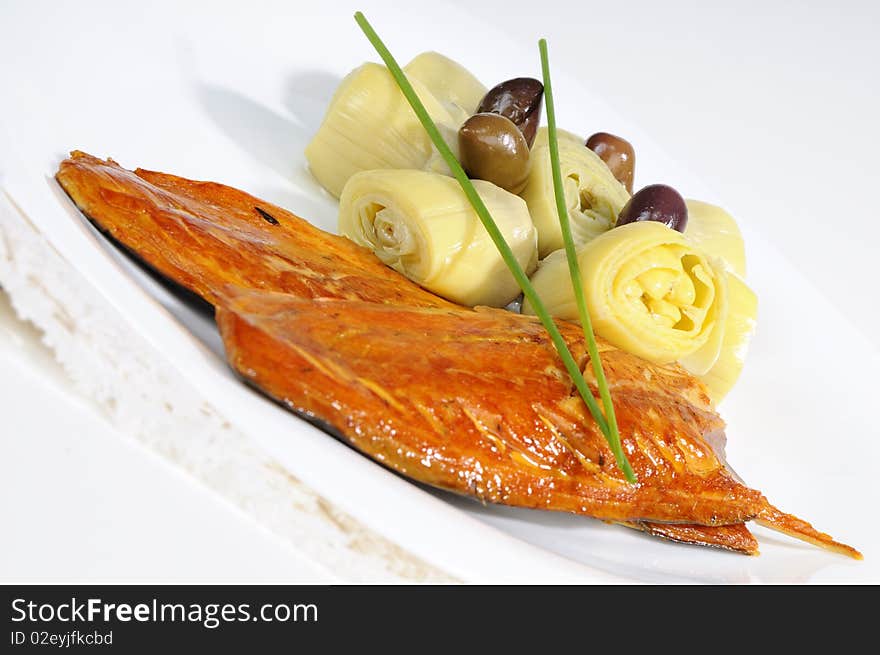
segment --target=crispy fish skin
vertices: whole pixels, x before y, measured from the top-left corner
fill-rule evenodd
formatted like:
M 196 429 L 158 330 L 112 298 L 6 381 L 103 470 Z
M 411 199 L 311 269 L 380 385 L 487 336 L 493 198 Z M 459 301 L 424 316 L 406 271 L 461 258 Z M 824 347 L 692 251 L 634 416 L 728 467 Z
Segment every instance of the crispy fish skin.
M 56 177 L 69 196 L 90 219 L 154 269 L 213 303 L 230 364 L 243 378 L 292 409 L 330 424 L 355 447 L 391 468 L 417 480 L 493 502 L 578 513 L 611 521 L 632 523 L 650 533 L 691 543 L 709 543 L 745 552 L 753 550 L 743 529 L 717 530 L 710 526 L 738 526 L 756 517 L 791 534 L 854 556 L 859 553 L 772 507 L 761 494 L 736 480 L 702 436 L 724 428 L 701 384 L 678 366 L 657 367 L 600 343 L 625 449 L 640 482 L 627 485 L 603 438 L 577 396 L 543 328 L 535 319 L 496 310 L 470 310 L 438 298 L 386 267 L 366 249 L 318 229 L 294 215 L 230 187 L 141 170 L 134 172 L 76 151 L 63 162 Z M 590 369 L 578 327 L 561 321 L 560 328 L 590 382 Z M 649 524 L 678 524 L 668 529 Z
M 217 290 L 226 284 L 288 293 L 301 298 L 343 298 L 420 307 L 452 307 L 456 306 L 422 289 L 386 266 L 363 248 L 346 239 L 331 236 L 295 215 L 231 187 L 212 182 L 200 182 L 140 169 L 129 172 L 111 160 L 104 161 L 76 150 L 61 165 L 55 178 L 92 222 L 156 271 L 216 305 L 220 302 Z
M 675 377 L 658 371 L 671 382 L 652 393 L 638 380 L 631 382 L 643 363 L 633 356 L 610 348 L 603 354 L 625 449 L 641 482 L 628 485 L 603 437 L 571 385 L 540 322 L 499 310 L 412 308 L 353 301 L 296 299 L 288 295 L 227 288 L 216 315 L 231 366 L 250 382 L 292 409 L 324 419 L 360 450 L 407 476 L 490 502 L 579 513 L 603 519 L 691 522 L 707 525 L 740 523 L 756 516 L 767 503 L 760 494 L 732 479 L 699 434 L 718 425 L 717 416 L 683 401 L 674 391 Z M 560 324 L 576 358 L 585 361 L 576 325 Z

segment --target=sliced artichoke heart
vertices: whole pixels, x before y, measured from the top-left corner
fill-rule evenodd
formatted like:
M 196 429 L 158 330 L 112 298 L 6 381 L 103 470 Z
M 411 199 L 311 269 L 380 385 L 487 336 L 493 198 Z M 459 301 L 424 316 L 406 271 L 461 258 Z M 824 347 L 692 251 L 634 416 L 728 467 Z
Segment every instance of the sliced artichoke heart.
M 656 222 L 637 222 L 613 229 L 580 246 L 577 250 L 585 296 L 595 332 L 617 347 L 659 364 L 667 364 L 700 352 L 704 358 L 717 357 L 719 347 L 713 340 L 715 329 L 725 311 L 724 288 L 718 272 L 705 255 L 692 247 L 680 233 Z M 577 321 L 578 316 L 564 251 L 558 251 L 545 259 L 531 281 L 552 315 Z M 523 312 L 533 313 L 529 303 L 524 303 Z M 705 361 L 695 359 L 694 363 L 706 367 Z
M 410 170 L 375 170 L 358 173 L 350 178 L 340 198 L 339 232 L 352 240 L 373 250 L 382 261 L 418 284 L 452 301 L 471 306 L 480 305 L 503 307 L 519 295 L 519 287 L 458 183 L 452 178 L 431 172 Z M 474 185 L 522 267 L 530 273 L 537 263 L 537 236 L 526 206 L 522 199 L 488 182 L 474 179 Z
M 728 291 L 728 308 L 719 355 L 713 365 L 701 378 L 706 385 L 713 402 L 717 404 L 725 397 L 735 384 L 743 368 L 750 340 L 755 330 L 757 320 L 758 300 L 756 295 L 738 275 L 728 271 L 726 275 Z
M 564 140 L 583 145 L 585 144 L 585 139 L 571 132 L 557 128 L 557 141 L 561 141 Z M 545 126 L 539 128 L 536 133 L 536 136 L 532 147 L 547 146 L 549 142 L 549 133 L 548 128 Z
M 588 242 L 614 226 L 620 211 L 629 198 L 628 192 L 615 178 L 601 158 L 579 141 L 567 137 L 558 139 L 561 170 L 565 200 L 575 245 Z M 563 246 L 562 236 L 555 199 L 549 148 L 540 130 L 531 151 L 531 171 L 525 187 L 520 195 L 525 199 L 538 232 L 540 257 L 543 257 Z
M 745 277 L 746 265 L 745 247 L 739 227 L 731 215 L 721 208 L 704 202 L 688 199 L 686 203 L 688 214 L 688 220 L 684 234 L 692 243 L 711 256 L 720 258 L 728 268 L 741 277 Z
M 348 179 L 357 172 L 376 169 L 429 169 L 448 174 L 448 169 L 435 149 L 429 137 L 390 73 L 383 65 L 367 63 L 353 71 L 341 82 L 331 101 L 319 130 L 306 148 L 305 153 L 310 169 L 317 180 L 327 191 L 338 197 Z M 460 122 L 433 95 L 420 81 L 410 80 L 417 94 L 453 149 L 457 148 L 457 139 L 449 138 L 457 132 Z
M 712 301 L 702 303 L 707 309 L 699 318 L 707 331 L 707 337 L 705 343 L 695 351 L 680 358 L 679 363 L 692 374 L 701 376 L 711 369 L 720 355 L 729 308 L 727 275 L 723 264 L 718 260 L 709 261 L 709 269 L 704 268 L 706 264 L 702 262 L 695 264 L 691 270 L 693 277 L 699 279 L 702 284 L 695 285 L 695 303 L 688 307 L 697 307 L 702 299 L 711 292 Z M 695 317 L 689 316 L 692 321 Z
M 460 64 L 441 54 L 429 51 L 417 55 L 403 69 L 408 78 L 418 80 L 454 115 L 464 115 L 462 121 L 474 113 L 488 90 L 473 74 Z
M 372 196 L 364 196 L 357 209 L 357 217 L 360 231 L 375 253 L 384 263 L 396 269 L 407 268 L 416 269 L 420 262 L 417 254 L 424 249 L 424 245 L 419 243 L 420 233 L 411 229 L 406 219 L 396 207 L 386 207 L 381 204 L 387 199 L 376 194 Z

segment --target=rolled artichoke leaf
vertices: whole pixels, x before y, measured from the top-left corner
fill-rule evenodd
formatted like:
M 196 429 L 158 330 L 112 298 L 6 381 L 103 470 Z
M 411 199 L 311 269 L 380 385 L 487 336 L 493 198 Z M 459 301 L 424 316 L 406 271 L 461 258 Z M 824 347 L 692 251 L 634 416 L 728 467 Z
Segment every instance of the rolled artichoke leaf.
M 688 220 L 685 232 L 686 237 L 695 245 L 711 256 L 721 258 L 728 269 L 744 279 L 746 274 L 746 256 L 742 234 L 734 218 L 723 209 L 712 204 L 688 198 L 686 202 L 688 213 Z
M 304 151 L 310 170 L 319 183 L 334 196 L 339 197 L 348 179 L 357 172 L 378 169 L 427 169 L 446 174 L 451 173 L 385 65 L 365 63 L 347 75 L 334 93 L 321 125 Z M 411 80 L 414 89 L 451 148 L 457 153 L 457 132 L 461 119 L 454 117 L 419 80 Z
M 585 146 L 585 139 L 572 132 L 557 128 L 557 141 L 567 141 Z M 547 147 L 549 144 L 549 134 L 547 126 L 543 126 L 537 130 L 535 139 L 532 148 L 539 147 Z
M 725 291 L 717 270 L 703 254 L 692 248 L 681 234 L 659 223 L 641 222 L 618 227 L 580 246 L 577 251 L 586 299 L 595 332 L 617 347 L 659 364 L 666 364 L 694 355 L 693 366 L 707 366 L 704 362 L 719 350 L 720 337 L 714 331 L 723 319 Z M 546 257 L 531 281 L 552 315 L 577 321 L 577 311 L 564 252 L 560 251 Z M 534 313 L 528 302 L 524 303 L 523 312 Z
M 450 300 L 469 306 L 483 305 L 503 307 L 518 296 L 520 289 L 464 193 L 453 178 L 430 172 L 409 170 L 375 170 L 356 174 L 347 183 L 340 200 L 339 232 L 352 240 L 371 249 L 385 263 L 418 284 Z M 526 206 L 522 199 L 488 182 L 474 179 L 474 185 L 522 267 L 530 274 L 537 264 L 537 236 Z
M 583 244 L 611 229 L 616 222 L 618 214 L 630 197 L 625 188 L 615 178 L 602 159 L 575 137 L 558 139 L 560 164 L 565 200 L 575 245 Z M 540 130 L 531 151 L 531 168 L 526 185 L 520 195 L 525 199 L 539 235 L 539 256 L 544 257 L 564 246 L 555 199 L 549 147 L 546 143 L 546 137 Z
M 437 52 L 430 51 L 421 53 L 415 57 L 402 69 L 410 80 L 416 79 L 422 84 L 455 116 L 464 116 L 461 122 L 474 113 L 488 90 L 470 71 L 457 62 Z
M 722 346 L 714 365 L 700 377 L 707 387 L 711 399 L 717 405 L 728 394 L 737 381 L 743 369 L 750 341 L 755 331 L 757 322 L 758 302 L 757 296 L 740 277 L 731 271 L 726 272 L 728 292 L 728 310 L 723 332 Z
M 705 343 L 695 351 L 682 357 L 678 361 L 687 370 L 698 377 L 706 374 L 715 364 L 721 352 L 728 319 L 730 302 L 729 293 L 729 278 L 725 264 L 720 258 L 708 258 L 709 271 L 702 269 L 693 271 L 694 275 L 702 278 L 706 287 L 712 286 L 715 296 L 714 300 L 709 306 L 703 318 L 707 331 L 707 337 Z

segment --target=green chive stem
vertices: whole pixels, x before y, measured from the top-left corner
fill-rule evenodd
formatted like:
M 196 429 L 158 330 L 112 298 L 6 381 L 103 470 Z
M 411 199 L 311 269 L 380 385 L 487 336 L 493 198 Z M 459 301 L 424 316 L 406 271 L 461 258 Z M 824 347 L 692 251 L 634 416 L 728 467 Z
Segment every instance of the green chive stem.
M 444 159 L 470 202 L 509 269 L 547 331 L 561 359 L 575 386 L 612 449 L 616 448 L 611 437 L 610 426 L 603 415 L 565 341 L 511 250 L 476 190 L 415 92 L 398 64 L 373 28 L 361 12 L 356 12 L 354 18 L 391 73 L 440 154 Z M 626 468 L 621 467 L 630 482 L 636 481 L 617 440 L 617 462 L 626 461 Z
M 595 339 L 583 289 L 579 263 L 575 249 L 564 193 L 558 145 L 555 111 L 549 67 L 547 43 L 545 39 L 540 39 L 539 43 L 544 89 L 544 97 L 548 126 L 548 139 L 555 196 L 563 240 L 576 302 L 592 367 L 596 380 L 609 428 L 606 436 L 619 466 L 629 481 L 635 483 L 637 479 L 623 451 L 613 403 Z

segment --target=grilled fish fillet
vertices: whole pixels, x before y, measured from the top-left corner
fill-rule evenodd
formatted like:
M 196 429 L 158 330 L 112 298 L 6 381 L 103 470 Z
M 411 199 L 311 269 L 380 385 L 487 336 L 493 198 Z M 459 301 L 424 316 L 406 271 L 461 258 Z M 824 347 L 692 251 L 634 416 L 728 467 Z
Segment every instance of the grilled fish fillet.
M 230 187 L 141 170 L 128 171 L 113 163 L 77 151 L 61 164 L 56 179 L 88 219 L 157 272 L 199 295 L 214 307 L 229 362 L 242 378 L 300 415 L 322 422 L 360 451 L 409 478 L 489 502 L 570 512 L 619 523 L 673 540 L 757 553 L 757 543 L 744 525 L 750 519 L 813 543 L 857 558 L 859 553 L 793 516 L 780 512 L 760 493 L 739 481 L 705 437 L 724 428 L 701 383 L 677 366 L 656 366 L 601 342 L 600 346 L 625 450 L 640 482 L 627 484 L 604 439 L 574 389 L 543 327 L 536 319 L 499 310 L 463 308 L 431 294 L 382 264 L 372 253 L 343 238 L 323 232 L 293 214 Z M 579 326 L 560 321 L 559 327 L 590 383 L 592 375 Z

